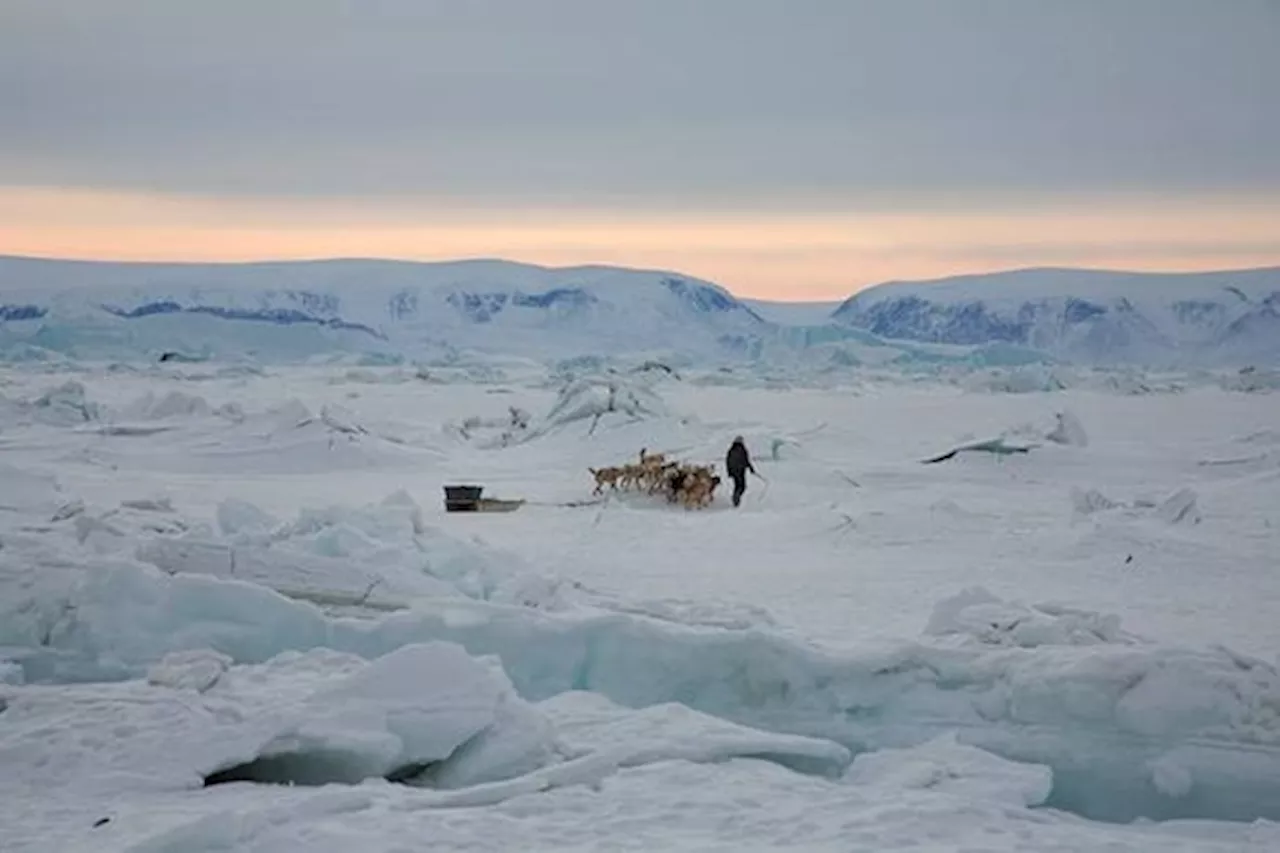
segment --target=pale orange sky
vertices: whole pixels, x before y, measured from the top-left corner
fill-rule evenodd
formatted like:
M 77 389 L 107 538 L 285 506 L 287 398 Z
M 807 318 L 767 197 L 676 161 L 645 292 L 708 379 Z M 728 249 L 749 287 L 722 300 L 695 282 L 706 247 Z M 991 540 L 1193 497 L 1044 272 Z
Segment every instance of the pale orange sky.
M 965 209 L 961 203 L 902 205 L 886 210 L 787 212 L 692 210 L 677 213 L 521 209 L 499 212 L 406 202 L 189 196 L 47 188 L 0 187 L 0 253 L 91 259 L 197 261 L 348 257 L 378 257 L 419 260 L 495 257 L 555 266 L 596 263 L 675 270 L 719 283 L 740 296 L 800 301 L 838 299 L 874 282 L 1033 266 L 1076 266 L 1169 271 L 1280 265 L 1280 199 L 1209 196 L 1162 198 L 1130 196 Z
M 1280 78 L 1280 3 L 1266 1 L 1213 4 L 1152 0 L 1004 3 L 717 0 L 610 3 L 558 0 L 461 3 L 219 0 L 216 4 L 4 0 L 0 36 L 0 252 L 62 257 L 176 260 L 252 260 L 354 256 L 428 260 L 497 257 L 549 265 L 606 264 L 670 269 L 713 281 L 742 296 L 835 300 L 873 282 L 1046 265 L 1168 271 L 1280 265 L 1280 119 L 1274 81 Z

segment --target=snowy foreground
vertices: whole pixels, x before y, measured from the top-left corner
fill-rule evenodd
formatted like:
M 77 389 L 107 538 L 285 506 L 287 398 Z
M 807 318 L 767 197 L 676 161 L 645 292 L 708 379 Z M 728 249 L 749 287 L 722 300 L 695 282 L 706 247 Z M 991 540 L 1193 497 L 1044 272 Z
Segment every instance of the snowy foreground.
M 1280 396 L 1221 387 L 1105 386 L 1020 393 L 995 381 L 961 387 L 852 378 L 845 387 L 789 390 L 658 370 L 561 380 L 529 365 L 469 376 L 424 376 L 393 368 L 172 368 L 5 369 L 0 384 L 0 851 L 202 851 L 635 850 L 1280 851 Z M 736 512 L 721 491 L 712 509 L 688 512 L 636 493 L 591 501 L 590 467 L 633 461 L 641 448 L 719 465 L 730 438 L 745 434 L 761 474 Z M 483 483 L 489 496 L 529 500 L 514 514 L 444 514 L 441 487 L 449 483 Z

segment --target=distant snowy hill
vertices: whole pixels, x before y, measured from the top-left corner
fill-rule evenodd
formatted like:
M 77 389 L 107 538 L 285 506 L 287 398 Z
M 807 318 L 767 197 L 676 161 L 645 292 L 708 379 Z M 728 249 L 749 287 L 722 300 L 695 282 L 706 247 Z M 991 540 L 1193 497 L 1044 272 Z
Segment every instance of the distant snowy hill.
M 886 283 L 858 293 L 831 313 L 835 322 L 885 338 L 923 342 L 970 345 L 1003 343 L 1031 348 L 1059 358 L 1086 363 L 1138 363 L 1154 365 L 1206 365 L 1280 361 L 1280 268 L 1185 274 L 1162 274 L 1060 269 L 1036 269 L 949 278 L 935 281 Z
M 84 262 L 0 257 L 0 343 L 24 343 L 71 354 L 195 349 L 217 356 L 225 352 L 354 350 L 414 354 L 450 347 L 557 356 L 588 352 L 672 350 L 701 355 L 747 353 L 774 327 L 719 286 L 678 274 L 602 267 L 551 269 L 503 261 L 430 263 L 360 260 L 234 264 L 159 264 Z
M 1280 362 L 1280 269 L 1182 275 L 1160 275 L 1062 270 L 1034 270 L 873 287 L 840 304 L 742 301 L 717 285 L 677 273 L 594 266 L 555 269 L 498 260 L 422 263 L 376 260 L 335 260 L 238 264 L 81 262 L 0 256 L 0 358 L 155 359 L 167 354 L 198 359 L 306 360 L 352 353 L 373 358 L 452 359 L 465 350 L 549 360 L 612 354 L 722 362 L 802 363 L 809 368 L 840 370 L 852 366 L 1005 365 L 1049 360 L 1214 366 Z

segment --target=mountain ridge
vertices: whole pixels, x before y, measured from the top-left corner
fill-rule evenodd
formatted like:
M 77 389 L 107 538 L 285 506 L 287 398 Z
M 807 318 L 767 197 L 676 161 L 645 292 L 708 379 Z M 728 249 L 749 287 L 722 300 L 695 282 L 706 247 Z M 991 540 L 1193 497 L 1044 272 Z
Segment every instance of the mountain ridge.
M 1100 363 L 1121 362 L 1165 366 L 1189 363 L 1227 363 L 1243 361 L 1280 361 L 1280 267 L 1181 273 L 1159 273 L 1041 267 L 924 281 L 884 283 L 854 294 L 833 312 L 832 321 L 891 339 L 962 345 L 999 342 L 1031 347 L 1066 360 Z
M 202 262 L 103 261 L 0 255 L 0 343 L 25 343 L 62 350 L 87 352 L 89 340 L 114 350 L 152 349 L 196 343 L 211 351 L 252 340 L 271 348 L 267 328 L 292 337 L 301 349 L 353 348 L 410 353 L 448 346 L 555 356 L 606 350 L 685 353 L 701 357 L 757 359 L 789 350 L 864 345 L 882 347 L 885 341 L 966 347 L 1010 346 L 1042 352 L 1047 358 L 1098 363 L 1203 364 L 1280 360 L 1280 267 L 1188 273 L 1155 273 L 1044 267 L 875 284 L 838 303 L 802 303 L 741 298 L 712 282 L 676 272 L 592 264 L 554 267 L 490 258 L 435 262 L 369 258 Z M 860 363 L 847 353 L 832 356 L 843 363 Z
M 350 332 L 412 352 L 445 345 L 578 353 L 595 349 L 602 340 L 618 348 L 639 350 L 674 346 L 708 354 L 750 348 L 752 334 L 768 334 L 771 325 L 717 284 L 675 273 L 586 265 L 556 269 L 499 260 L 437 262 L 337 260 L 170 264 L 166 263 L 69 261 L 0 256 L 0 319 L 6 326 L 35 321 L 70 337 L 81 326 L 120 343 L 133 336 L 122 324 L 138 329 L 182 322 L 208 336 L 212 319 L 285 327 L 310 326 L 310 331 L 335 338 L 335 347 L 351 344 Z M 169 346 L 152 334 L 151 344 Z

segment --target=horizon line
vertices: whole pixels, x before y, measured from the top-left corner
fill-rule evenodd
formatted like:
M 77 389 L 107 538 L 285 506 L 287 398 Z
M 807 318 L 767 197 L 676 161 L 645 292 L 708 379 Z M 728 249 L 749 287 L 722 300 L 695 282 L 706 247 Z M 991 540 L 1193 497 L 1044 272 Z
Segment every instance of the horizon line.
M 552 265 L 495 256 L 475 256 L 441 260 L 431 260 L 384 256 L 335 256 L 271 257 L 254 259 L 198 260 L 134 259 L 52 255 L 19 254 L 0 251 L 0 260 L 123 266 L 239 267 L 341 263 L 380 263 L 411 266 L 438 266 L 491 263 L 505 264 L 553 272 L 571 272 L 577 270 L 601 269 L 669 275 L 692 279 L 719 287 L 740 300 L 764 303 L 793 304 L 824 304 L 841 302 L 863 291 L 884 285 L 941 283 L 959 279 L 1042 271 L 1101 273 L 1137 276 L 1165 276 L 1226 274 L 1280 270 L 1280 264 L 1206 269 L 1183 269 L 1149 270 L 1086 266 L 1038 265 L 993 268 L 982 272 L 961 272 L 929 278 L 901 278 L 887 279 L 851 289 L 846 296 L 827 299 L 807 299 L 796 300 L 742 296 L 726 284 L 674 269 L 589 262 L 565 265 Z

